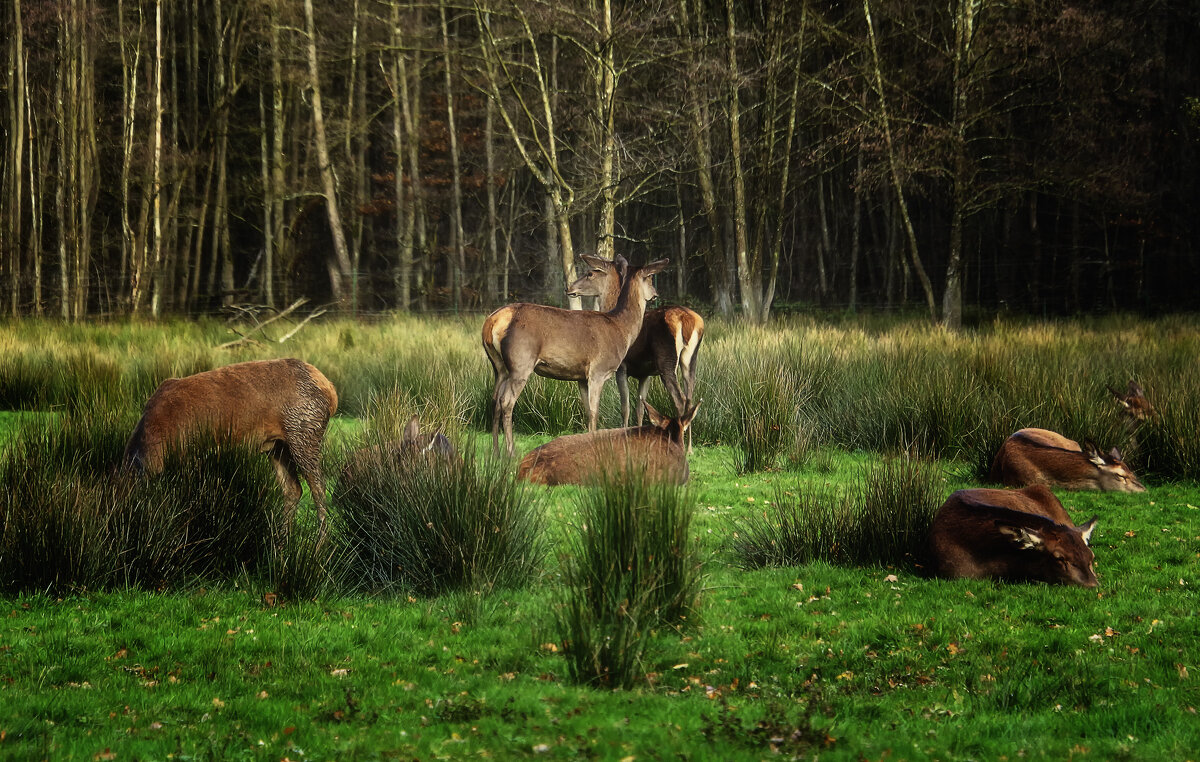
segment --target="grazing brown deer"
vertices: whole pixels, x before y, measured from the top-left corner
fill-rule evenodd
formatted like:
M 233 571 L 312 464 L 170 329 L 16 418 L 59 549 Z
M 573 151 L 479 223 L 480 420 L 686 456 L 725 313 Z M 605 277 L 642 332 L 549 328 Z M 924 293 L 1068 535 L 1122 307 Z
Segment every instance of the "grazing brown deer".
M 133 471 L 160 473 L 167 449 L 188 447 L 190 439 L 206 434 L 222 441 L 245 443 L 269 454 L 285 497 L 286 531 L 290 529 L 302 492 L 301 475 L 308 484 L 317 509 L 323 535 L 326 510 L 321 448 L 329 419 L 337 410 L 338 398 L 334 386 L 317 368 L 296 358 L 237 363 L 185 377 L 166 379 L 150 397 L 124 451 L 124 464 Z
M 374 465 L 382 464 L 386 460 L 402 464 L 414 461 L 423 457 L 453 459 L 457 456 L 456 450 L 448 438 L 440 432 L 421 434 L 418 415 L 413 415 L 407 424 L 400 440 L 381 443 L 357 449 L 346 457 L 340 477 L 353 476 Z
M 948 578 L 992 578 L 1013 581 L 1036 581 L 1094 587 L 1098 585 L 1094 569 L 1094 555 L 1088 544 L 1096 525 L 1096 516 L 1082 525 L 1075 526 L 1062 505 L 1045 485 L 1033 485 L 1020 490 L 984 489 L 967 489 L 954 492 L 934 516 L 929 535 L 929 549 L 936 574 Z
M 699 403 L 677 418 L 664 417 L 647 403 L 646 407 L 651 423 L 647 426 L 605 430 L 559 437 L 531 451 L 521 461 L 517 476 L 530 482 L 549 485 L 572 484 L 592 484 L 606 477 L 622 480 L 635 470 L 651 480 L 682 484 L 688 481 L 689 471 L 683 438 L 699 407 Z
M 689 406 L 694 396 L 698 354 L 704 331 L 704 320 L 699 314 L 685 307 L 668 306 L 646 312 L 640 333 L 630 348 L 617 372 L 617 383 L 621 398 L 623 426 L 628 426 L 630 407 L 628 377 L 637 380 L 638 388 L 634 425 L 640 427 L 650 380 L 655 375 L 660 377 L 678 414 Z M 581 255 L 589 271 L 568 286 L 568 294 L 574 296 L 596 296 L 602 310 L 613 309 L 628 265 L 620 254 L 612 261 L 586 255 Z M 682 391 L 676 376 L 682 368 L 685 387 Z
M 607 312 L 580 311 L 527 303 L 510 304 L 491 313 L 483 323 L 482 342 L 495 374 L 493 401 L 493 450 L 499 452 L 498 433 L 502 423 L 508 455 L 513 455 L 512 414 L 516 402 L 532 373 L 548 378 L 577 381 L 588 418 L 588 431 L 596 431 L 599 402 L 603 385 L 616 371 L 639 332 L 645 312 L 646 303 L 657 295 L 651 278 L 669 263 L 664 259 L 630 271 L 615 306 Z
M 1078 443 L 1052 431 L 1034 428 L 1026 428 L 1016 432 L 1005 441 L 994 458 L 990 474 L 991 480 L 1012 487 L 1040 484 L 1074 490 L 1096 490 L 1130 492 L 1144 492 L 1145 488 L 1125 462 L 1119 450 L 1113 448 L 1106 456 L 1090 441 L 1081 447 Z

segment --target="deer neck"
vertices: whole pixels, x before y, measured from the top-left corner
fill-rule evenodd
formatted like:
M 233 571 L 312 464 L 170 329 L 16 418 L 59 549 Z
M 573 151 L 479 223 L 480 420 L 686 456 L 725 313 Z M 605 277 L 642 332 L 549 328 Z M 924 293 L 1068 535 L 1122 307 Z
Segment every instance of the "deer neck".
M 641 296 L 640 288 L 635 288 L 641 281 L 632 275 L 622 284 L 615 306 L 605 313 L 620 327 L 627 338 L 627 346 L 632 344 L 640 331 L 645 314 L 646 302 Z

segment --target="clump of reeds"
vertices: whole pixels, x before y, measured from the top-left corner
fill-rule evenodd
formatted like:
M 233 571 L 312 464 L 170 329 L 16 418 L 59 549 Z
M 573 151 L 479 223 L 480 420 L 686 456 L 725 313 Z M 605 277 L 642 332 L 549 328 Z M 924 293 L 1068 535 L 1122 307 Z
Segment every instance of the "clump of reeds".
M 680 624 L 694 615 L 702 582 L 702 569 L 697 549 L 690 535 L 694 508 L 686 490 L 671 484 L 635 478 L 622 481 L 608 480 L 582 493 L 579 502 L 579 525 L 571 538 L 562 569 L 567 592 L 557 619 L 573 680 L 614 688 L 628 688 L 644 676 L 643 658 L 655 627 Z
M 6 590 L 90 590 L 129 586 L 161 588 L 199 577 L 225 576 L 254 568 L 271 540 L 270 521 L 281 509 L 281 496 L 267 460 L 247 448 L 206 443 L 168 455 L 162 474 L 142 477 L 125 471 L 120 461 L 130 424 L 125 414 L 95 412 L 49 416 L 25 426 L 8 443 L 0 462 L 0 586 Z
M 543 517 L 534 494 L 499 462 L 478 459 L 469 451 L 463 459 L 418 453 L 398 458 L 386 439 L 367 438 L 373 449 L 359 454 L 344 469 L 334 491 L 339 541 L 345 547 L 347 580 L 353 588 L 372 591 L 401 590 L 428 596 L 459 590 L 481 590 L 521 583 L 537 569 L 543 555 L 542 533 Z
M 770 505 L 761 512 L 740 521 L 734 532 L 733 548 L 743 568 L 796 565 L 817 560 L 840 564 L 871 565 L 914 565 L 922 562 L 927 532 L 938 507 L 945 501 L 943 479 L 932 467 L 916 459 L 896 458 L 868 470 L 851 490 L 839 493 L 827 486 L 799 492 L 778 488 Z

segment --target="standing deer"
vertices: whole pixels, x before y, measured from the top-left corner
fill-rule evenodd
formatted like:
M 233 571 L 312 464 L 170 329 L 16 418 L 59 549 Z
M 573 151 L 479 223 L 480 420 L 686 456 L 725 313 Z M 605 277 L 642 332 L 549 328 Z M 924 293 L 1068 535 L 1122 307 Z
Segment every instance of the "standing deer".
M 617 372 L 617 383 L 621 398 L 623 427 L 629 425 L 629 399 L 628 378 L 633 377 L 638 383 L 638 398 L 634 421 L 637 426 L 641 425 L 650 380 L 655 374 L 660 377 L 672 400 L 677 414 L 687 409 L 694 396 L 698 353 L 704 332 L 704 320 L 699 314 L 685 307 L 669 306 L 647 311 L 640 333 L 630 348 Z M 596 296 L 602 310 L 612 309 L 618 297 L 627 264 L 620 254 L 612 261 L 586 255 L 581 255 L 590 270 L 568 287 L 568 294 L 574 296 Z M 685 389 L 681 391 L 677 376 L 679 368 L 683 371 Z
M 1074 525 L 1062 505 L 1045 485 L 1033 485 L 1020 490 L 966 489 L 954 492 L 933 518 L 929 536 L 931 560 L 938 575 L 949 578 L 992 578 L 1016 581 L 1037 581 L 1095 587 L 1098 583 L 1094 569 L 1094 555 L 1088 544 L 1096 523 L 1096 517 L 1079 526 Z
M 233 364 L 182 378 L 165 379 L 145 404 L 143 413 L 128 442 L 123 456 L 126 467 L 139 472 L 160 473 L 167 449 L 186 448 L 195 437 L 206 434 L 222 441 L 245 443 L 269 454 L 285 497 L 286 527 L 289 532 L 302 491 L 300 476 L 308 483 L 318 514 L 323 537 L 326 512 L 325 490 L 320 452 L 329 419 L 337 410 L 338 398 L 334 386 L 317 368 L 301 360 L 290 358 Z
M 647 403 L 646 408 L 651 422 L 649 426 L 620 428 L 559 437 L 533 450 L 521 460 L 517 477 L 535 483 L 550 485 L 571 484 L 591 484 L 604 478 L 625 478 L 632 471 L 643 473 L 649 480 L 664 481 L 682 485 L 688 481 L 689 471 L 683 438 L 699 407 L 699 403 L 677 418 L 666 418 Z
M 657 295 L 651 279 L 669 263 L 664 259 L 631 270 L 612 309 L 606 312 L 580 311 L 527 303 L 510 304 L 491 313 L 483 324 L 482 343 L 496 375 L 493 402 L 493 450 L 499 452 L 498 433 L 502 423 L 508 455 L 513 455 L 512 415 L 514 406 L 531 374 L 561 380 L 578 381 L 581 399 L 588 414 L 588 432 L 596 432 L 599 401 L 603 385 L 616 371 L 640 331 L 647 302 Z
M 1003 443 L 992 464 L 990 476 L 991 480 L 1012 487 L 1041 484 L 1075 490 L 1096 490 L 1130 492 L 1144 492 L 1145 488 L 1124 461 L 1120 451 L 1114 448 L 1106 455 L 1101 453 L 1094 443 L 1086 442 L 1083 448 L 1076 442 L 1049 430 L 1026 428 L 1016 432 Z

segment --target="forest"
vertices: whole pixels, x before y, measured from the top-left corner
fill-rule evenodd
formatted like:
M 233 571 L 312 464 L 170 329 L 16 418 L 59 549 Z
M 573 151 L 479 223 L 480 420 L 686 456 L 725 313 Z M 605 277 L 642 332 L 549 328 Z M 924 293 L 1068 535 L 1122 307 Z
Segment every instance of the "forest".
M 1200 6 L 1188 0 L 950 0 L 946 2 L 739 0 L 9 0 L 0 17 L 5 75 L 0 105 L 0 314 L 68 319 L 209 314 L 231 309 L 284 309 L 302 299 L 344 313 L 480 311 L 512 300 L 568 304 L 562 289 L 581 253 L 672 261 L 657 288 L 666 299 L 757 322 L 786 310 L 908 310 L 955 328 L 972 316 L 1009 312 L 1039 316 L 1121 311 L 1149 314 L 1200 308 L 1197 205 L 1200 191 Z

